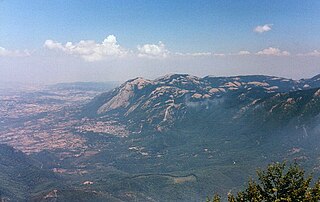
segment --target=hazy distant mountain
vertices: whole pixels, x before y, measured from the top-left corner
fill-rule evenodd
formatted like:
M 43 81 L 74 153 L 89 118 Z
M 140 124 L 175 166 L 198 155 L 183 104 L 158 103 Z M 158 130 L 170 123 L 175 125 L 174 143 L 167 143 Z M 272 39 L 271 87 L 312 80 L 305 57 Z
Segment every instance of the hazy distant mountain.
M 215 77 L 208 76 L 203 78 L 182 74 L 174 74 L 162 77 L 155 80 L 149 80 L 141 78 L 137 78 L 126 82 L 112 91 L 103 94 L 95 98 L 86 108 L 86 115 L 102 116 L 106 114 L 112 114 L 128 122 L 128 127 L 133 131 L 142 129 L 146 127 L 152 127 L 160 131 L 170 126 L 187 118 L 188 113 L 197 109 L 200 115 L 205 113 L 217 114 L 216 107 L 232 107 L 240 111 L 235 111 L 234 118 L 239 116 L 252 108 L 256 108 L 263 105 L 266 112 L 271 110 L 273 106 L 275 111 L 283 105 L 284 106 L 283 102 L 287 102 L 287 105 L 305 105 L 309 104 L 300 102 L 313 102 L 317 100 L 317 96 L 310 100 L 305 100 L 303 91 L 320 87 L 320 75 L 309 79 L 298 80 L 298 81 L 283 78 L 259 75 L 255 76 Z M 286 93 L 297 91 L 297 98 L 294 92 L 286 95 Z M 270 106 L 270 102 L 276 105 Z
M 120 170 L 136 177 L 141 172 L 143 177 L 127 179 L 128 183 L 134 183 L 135 193 L 143 193 L 157 200 L 165 200 L 196 201 L 199 197 L 203 199 L 213 190 L 220 192 L 225 192 L 241 185 L 254 173 L 254 169 L 274 161 L 295 160 L 303 164 L 308 171 L 312 171 L 314 175 L 319 176 L 320 164 L 317 160 L 320 154 L 320 116 L 320 81 L 319 76 L 297 81 L 284 78 L 257 75 L 253 76 L 213 77 L 209 76 L 202 78 L 181 74 L 175 74 L 166 76 L 153 80 L 138 78 L 127 81 L 119 87 L 98 96 L 85 106 L 81 115 L 102 121 L 114 120 L 124 125 L 130 132 L 128 137 L 117 148 L 118 157 L 109 151 L 104 151 L 94 157 L 96 163 L 107 157 L 114 160 L 105 160 Z M 177 176 L 189 176 L 188 182 L 176 185 L 171 184 L 167 176 L 150 176 L 143 173 L 167 173 Z M 166 188 L 174 186 L 176 195 L 172 195 Z M 158 189 L 157 193 L 148 189 Z M 129 189 L 124 186 L 122 190 Z
M 296 81 L 284 78 L 257 75 L 251 76 L 217 77 L 208 76 L 203 78 L 182 74 L 172 74 L 153 80 L 138 78 L 130 80 L 110 91 L 103 93 L 88 101 L 93 96 L 103 91 L 97 84 L 88 84 L 60 84 L 50 89 L 25 95 L 18 99 L 14 96 L 5 98 L 1 127 L 6 128 L 1 137 L 6 142 L 31 153 L 27 155 L 8 146 L 0 145 L 0 188 L 2 195 L 12 200 L 51 201 L 203 201 L 215 191 L 222 194 L 240 189 L 256 169 L 274 161 L 296 161 L 304 167 L 307 172 L 312 172 L 316 177 L 320 175 L 320 79 L 320 75 L 311 78 Z M 29 117 L 12 116 L 25 108 L 36 114 Z M 11 118 L 7 118 L 9 109 L 14 109 Z M 41 113 L 43 109 L 52 109 L 45 113 Z M 23 141 L 15 141 L 19 137 L 24 137 Z M 47 102 L 50 98 L 58 101 Z M 61 99 L 67 101 L 57 102 Z
M 48 86 L 49 89 L 58 90 L 84 90 L 91 91 L 89 90 L 96 91 L 106 91 L 115 87 L 118 86 L 119 82 L 114 81 L 112 82 L 78 82 L 64 83 L 60 83 Z

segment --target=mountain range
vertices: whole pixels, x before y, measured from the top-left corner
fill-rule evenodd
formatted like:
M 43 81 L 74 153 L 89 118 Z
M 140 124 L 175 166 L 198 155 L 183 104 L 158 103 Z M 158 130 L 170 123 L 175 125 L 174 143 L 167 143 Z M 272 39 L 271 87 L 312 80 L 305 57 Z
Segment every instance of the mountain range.
M 172 74 L 152 80 L 137 78 L 130 80 L 111 90 L 100 94 L 89 101 L 70 108 L 65 107 L 52 116 L 64 116 L 55 120 L 71 121 L 63 131 L 74 136 L 67 135 L 70 141 L 74 137 L 82 143 L 78 153 L 76 148 L 62 147 L 32 152 L 27 155 L 8 146 L 0 145 L 0 158 L 9 163 L 2 165 L 1 181 L 5 184 L 0 186 L 3 196 L 14 200 L 49 201 L 178 201 L 203 201 L 214 192 L 223 195 L 229 191 L 235 192 L 244 186 L 250 176 L 254 176 L 256 168 L 262 167 L 274 161 L 295 161 L 316 177 L 320 177 L 320 75 L 307 79 L 295 80 L 278 77 L 258 75 L 223 77 L 206 76 L 202 78 L 185 74 Z M 87 88 L 85 82 L 80 85 L 71 85 L 71 89 L 95 89 L 92 83 Z M 54 125 L 48 131 L 43 127 L 45 134 L 55 131 Z M 17 169 L 10 169 L 13 164 L 18 165 Z M 63 96 L 69 88 L 63 88 Z M 24 117 L 23 124 L 30 120 Z
M 294 117 L 284 113 L 297 113 L 304 117 L 304 110 L 313 110 L 314 114 L 318 114 L 317 103 L 320 91 L 314 90 L 320 87 L 320 75 L 314 77 L 310 79 L 294 80 L 276 77 L 258 75 L 258 76 L 215 77 L 209 76 L 201 78 L 184 74 L 169 75 L 153 80 L 149 80 L 141 78 L 136 78 L 128 81 L 111 91 L 103 94 L 95 98 L 84 110 L 86 115 L 97 116 L 111 115 L 125 121 L 128 128 L 133 132 L 139 131 L 152 128 L 158 131 L 166 130 L 177 123 L 188 119 L 188 114 L 198 111 L 202 117 L 204 114 L 219 115 L 216 108 L 238 109 L 232 115 L 231 119 L 238 119 L 248 113 L 253 112 L 265 114 L 267 120 L 276 114 L 279 110 L 283 113 L 278 118 L 285 115 L 289 119 Z
M 143 173 L 168 173 L 186 176 L 192 174 L 197 177 L 196 181 L 189 182 L 190 187 L 186 188 L 190 193 L 181 194 L 181 200 L 197 200 L 198 197 L 203 198 L 211 190 L 226 192 L 240 186 L 248 177 L 254 173 L 254 169 L 274 161 L 296 161 L 302 164 L 311 172 L 318 177 L 320 165 L 318 160 L 319 156 L 320 118 L 320 75 L 307 79 L 295 80 L 271 76 L 256 75 L 248 76 L 219 77 L 207 76 L 202 78 L 185 74 L 172 74 L 153 80 L 137 78 L 128 81 L 111 91 L 102 94 L 94 99 L 84 107 L 82 115 L 103 121 L 108 120 L 113 120 L 122 125 L 130 132 L 124 143 L 132 154 L 117 158 L 115 165 L 118 169 L 132 174 Z M 168 198 L 165 200 L 177 200 L 162 190 Z M 156 200 L 161 200 L 162 196 L 155 195 Z

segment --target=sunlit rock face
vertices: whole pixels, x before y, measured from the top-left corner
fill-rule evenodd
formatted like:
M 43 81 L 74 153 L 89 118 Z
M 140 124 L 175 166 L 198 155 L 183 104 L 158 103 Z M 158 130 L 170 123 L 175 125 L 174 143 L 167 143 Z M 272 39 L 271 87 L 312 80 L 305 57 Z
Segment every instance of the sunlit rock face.
M 145 126 L 151 127 L 157 130 L 165 130 L 169 128 L 178 121 L 183 120 L 188 113 L 193 110 L 199 110 L 206 113 L 211 110 L 215 114 L 213 109 L 219 105 L 234 102 L 242 102 L 237 106 L 239 109 L 239 113 L 233 116 L 237 118 L 239 114 L 243 113 L 263 102 L 262 99 L 278 96 L 283 97 L 283 93 L 287 93 L 301 90 L 305 90 L 320 87 L 320 80 L 317 76 L 310 79 L 296 80 L 270 76 L 255 75 L 249 76 L 219 77 L 207 76 L 202 78 L 186 74 L 170 74 L 153 80 L 144 79 L 139 77 L 126 82 L 117 88 L 98 97 L 90 104 L 91 108 L 91 112 L 98 116 L 102 116 L 110 114 L 116 115 L 127 121 L 127 125 L 139 130 Z M 297 104 L 293 98 L 288 97 L 286 100 L 286 107 Z M 272 106 L 268 111 L 273 111 L 277 106 Z M 315 92 L 315 97 L 320 93 Z M 99 102 L 94 101 L 99 99 Z

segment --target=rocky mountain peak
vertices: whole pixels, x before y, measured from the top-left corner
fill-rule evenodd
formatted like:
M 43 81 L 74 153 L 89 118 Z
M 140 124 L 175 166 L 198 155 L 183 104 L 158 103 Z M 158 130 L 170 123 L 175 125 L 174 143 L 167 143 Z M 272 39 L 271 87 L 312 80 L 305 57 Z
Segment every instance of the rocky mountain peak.
M 150 80 L 142 78 L 143 77 L 138 77 L 127 81 L 126 83 L 125 81 L 123 88 L 130 89 L 134 90 L 135 88 L 139 90 L 143 89 L 146 86 L 150 84 L 153 84 L 154 82 Z
M 193 109 L 198 108 L 202 110 L 209 110 L 218 103 L 225 100 L 229 100 L 229 104 L 246 109 L 252 107 L 252 103 L 256 103 L 255 101 L 275 96 L 278 93 L 285 93 L 302 90 L 306 90 L 320 87 L 320 79 L 308 79 L 296 81 L 295 80 L 277 77 L 258 75 L 247 76 L 215 77 L 209 76 L 202 78 L 186 74 L 170 74 L 154 80 L 150 80 L 139 77 L 129 80 L 114 90 L 103 95 L 97 104 L 91 103 L 91 106 L 95 106 L 96 115 L 106 115 L 110 112 L 114 112 L 127 120 L 130 124 L 141 125 L 141 123 L 154 125 L 158 129 L 167 124 L 171 124 L 178 120 L 182 120 L 186 113 Z

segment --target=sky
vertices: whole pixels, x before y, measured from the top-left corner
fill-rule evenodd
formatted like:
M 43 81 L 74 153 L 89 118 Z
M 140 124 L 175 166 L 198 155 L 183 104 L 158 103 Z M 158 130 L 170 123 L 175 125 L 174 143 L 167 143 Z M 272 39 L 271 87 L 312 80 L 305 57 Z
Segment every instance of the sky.
M 0 82 L 49 83 L 84 81 L 123 81 L 139 76 L 152 79 L 166 74 L 177 73 L 186 73 L 198 76 L 212 75 L 221 76 L 259 74 L 273 75 L 296 79 L 308 78 L 320 73 L 320 1 L 316 0 L 303 1 L 299 0 L 159 0 L 22 0 L 0 0 Z

